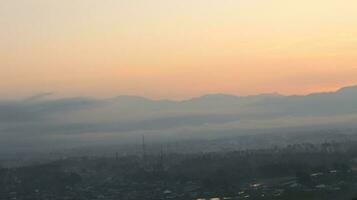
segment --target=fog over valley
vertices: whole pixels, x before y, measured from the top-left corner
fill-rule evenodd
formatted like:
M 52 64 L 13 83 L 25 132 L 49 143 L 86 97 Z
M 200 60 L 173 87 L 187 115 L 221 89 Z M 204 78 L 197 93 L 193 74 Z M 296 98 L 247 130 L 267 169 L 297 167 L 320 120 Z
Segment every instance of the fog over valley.
M 101 145 L 117 145 L 140 144 L 143 136 L 151 143 L 168 143 L 184 141 L 215 140 L 219 141 L 231 138 L 261 136 L 265 134 L 284 134 L 283 140 L 293 142 L 299 142 L 296 135 L 310 134 L 310 137 L 304 137 L 304 141 L 310 141 L 312 136 L 324 131 L 325 133 L 318 137 L 323 141 L 329 137 L 328 130 L 336 134 L 347 134 L 354 133 L 355 123 L 357 119 L 357 86 L 343 88 L 335 92 L 325 93 L 316 93 L 304 96 L 287 96 L 276 94 L 266 94 L 251 96 L 237 96 L 221 94 L 211 94 L 183 101 L 153 100 L 135 96 L 122 96 L 106 99 L 100 99 L 80 97 L 56 99 L 51 97 L 51 93 L 40 94 L 23 100 L 0 101 L 0 121 L 1 135 L 0 146 L 2 153 L 13 152 L 68 149 Z M 273 137 L 269 137 L 267 144 L 271 145 L 282 142 Z M 242 147 L 249 145 L 246 141 Z M 341 139 L 338 135 L 335 139 Z

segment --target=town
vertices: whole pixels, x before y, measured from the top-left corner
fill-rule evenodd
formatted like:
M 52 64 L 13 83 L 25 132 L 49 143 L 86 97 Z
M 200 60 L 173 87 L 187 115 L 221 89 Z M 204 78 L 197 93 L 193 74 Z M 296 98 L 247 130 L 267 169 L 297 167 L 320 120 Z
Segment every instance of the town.
M 199 200 L 209 200 L 250 199 L 254 200 L 273 199 L 351 199 L 357 197 L 357 143 L 349 141 L 342 143 L 329 143 L 313 144 L 307 143 L 268 148 L 226 152 L 197 153 L 192 154 L 169 153 L 164 150 L 156 152 L 143 152 L 138 155 L 122 155 L 115 153 L 111 156 L 92 156 L 70 157 L 35 165 L 12 167 L 2 167 L 0 171 L 0 199 L 32 200 L 90 200 L 98 199 L 112 200 L 116 199 L 127 200 L 145 199 L 150 200 L 158 199 Z

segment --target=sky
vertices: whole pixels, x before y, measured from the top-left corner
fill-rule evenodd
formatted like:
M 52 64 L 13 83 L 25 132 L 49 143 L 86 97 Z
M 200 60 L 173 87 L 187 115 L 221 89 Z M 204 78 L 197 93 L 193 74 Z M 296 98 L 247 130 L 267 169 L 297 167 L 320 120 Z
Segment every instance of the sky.
M 334 90 L 343 86 L 357 84 L 357 0 L 301 0 L 297 1 L 273 0 L 97 0 L 0 0 L 0 98 L 21 98 L 44 92 L 52 92 L 60 96 L 83 96 L 106 97 L 122 95 L 137 95 L 157 99 L 184 99 L 209 93 L 225 93 L 243 95 L 278 92 L 284 94 L 305 94 L 313 92 Z

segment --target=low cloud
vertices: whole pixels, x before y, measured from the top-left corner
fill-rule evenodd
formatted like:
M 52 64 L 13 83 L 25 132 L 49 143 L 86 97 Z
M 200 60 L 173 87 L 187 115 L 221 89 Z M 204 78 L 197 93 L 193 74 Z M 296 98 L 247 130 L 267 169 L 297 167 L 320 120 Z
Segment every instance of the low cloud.
M 357 104 L 355 100 L 357 96 L 357 87 L 348 87 L 333 93 L 325 93 L 302 96 L 283 96 L 275 94 L 244 97 L 240 97 L 225 95 L 211 95 L 181 102 L 171 101 L 157 101 L 136 97 L 122 97 L 101 100 L 86 98 L 46 99 L 51 93 L 45 93 L 34 96 L 23 101 L 7 101 L 0 102 L 0 146 L 16 148 L 26 145 L 33 146 L 39 143 L 44 144 L 51 144 L 57 141 L 58 146 L 67 146 L 90 145 L 89 141 L 93 142 L 99 141 L 111 143 L 115 140 L 129 143 L 139 138 L 141 134 L 151 134 L 156 139 L 205 138 L 217 138 L 229 135 L 238 135 L 284 128 L 309 126 L 324 127 L 353 126 L 353 122 L 357 119 Z

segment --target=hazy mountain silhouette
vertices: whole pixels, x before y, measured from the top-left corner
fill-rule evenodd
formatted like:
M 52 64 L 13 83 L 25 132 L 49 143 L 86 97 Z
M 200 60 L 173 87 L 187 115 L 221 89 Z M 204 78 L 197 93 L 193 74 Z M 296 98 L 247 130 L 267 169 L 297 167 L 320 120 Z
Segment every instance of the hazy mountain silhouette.
M 74 143 L 78 144 L 80 140 L 103 141 L 109 141 L 117 139 L 124 142 L 129 138 L 144 134 L 154 135 L 158 138 L 175 138 L 184 137 L 188 138 L 199 137 L 205 138 L 222 136 L 226 133 L 233 134 L 246 134 L 255 130 L 261 133 L 270 130 L 286 130 L 290 127 L 295 130 L 299 127 L 315 127 L 323 129 L 325 127 L 357 127 L 354 123 L 357 119 L 357 86 L 342 88 L 336 92 L 317 93 L 306 95 L 285 96 L 278 94 L 265 94 L 249 96 L 238 96 L 222 94 L 211 94 L 182 101 L 162 100 L 153 100 L 136 96 L 120 96 L 108 99 L 97 99 L 80 97 L 60 99 L 46 99 L 47 94 L 36 96 L 24 101 L 0 101 L 0 134 L 3 140 L 0 145 L 21 145 L 23 140 L 28 143 L 41 141 L 46 142 L 50 141 L 65 140 L 67 145 Z

